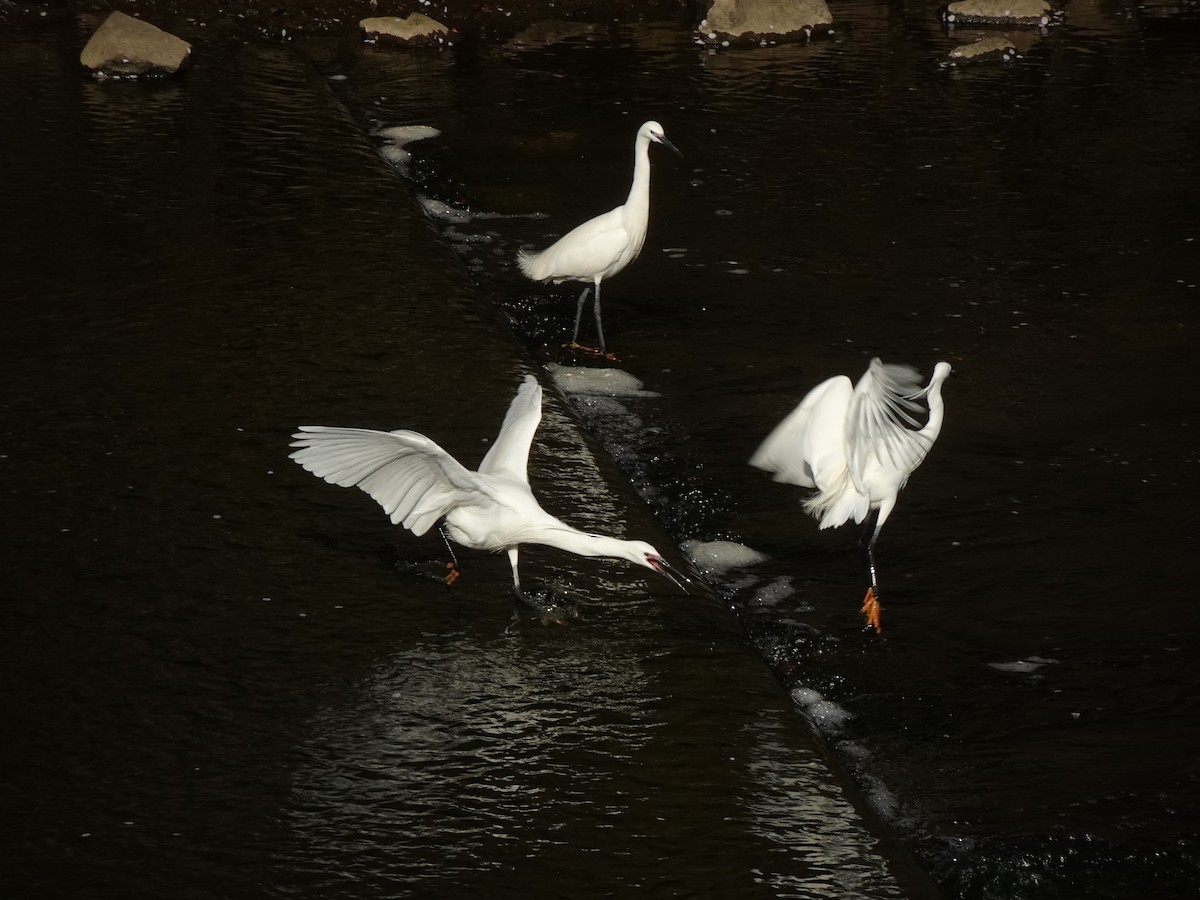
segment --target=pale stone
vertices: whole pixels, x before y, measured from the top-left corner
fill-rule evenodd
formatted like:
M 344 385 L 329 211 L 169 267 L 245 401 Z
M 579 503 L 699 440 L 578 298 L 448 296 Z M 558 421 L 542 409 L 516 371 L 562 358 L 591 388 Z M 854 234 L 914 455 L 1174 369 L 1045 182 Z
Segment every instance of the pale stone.
M 773 35 L 784 36 L 810 30 L 819 25 L 830 25 L 833 19 L 825 0 L 714 0 L 698 29 L 711 39 L 718 37 L 732 38 Z
M 947 21 L 975 23 L 984 22 L 1030 24 L 1046 24 L 1051 18 L 1053 9 L 1047 0 L 958 0 L 947 5 L 945 16 Z
M 449 29 L 439 22 L 421 13 L 413 13 L 405 17 L 390 16 L 366 18 L 360 21 L 359 26 L 366 36 L 403 43 L 428 44 L 443 44 L 449 36 Z
M 140 76 L 173 74 L 188 60 L 192 46 L 185 41 L 160 29 L 153 25 L 120 12 L 112 12 L 92 36 L 80 55 L 80 62 L 100 77 L 135 78 Z

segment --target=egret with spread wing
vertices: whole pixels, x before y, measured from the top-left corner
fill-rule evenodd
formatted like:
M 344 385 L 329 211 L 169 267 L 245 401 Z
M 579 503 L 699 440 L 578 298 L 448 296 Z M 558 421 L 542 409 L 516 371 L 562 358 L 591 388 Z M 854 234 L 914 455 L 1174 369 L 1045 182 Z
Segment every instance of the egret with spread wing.
M 584 556 L 623 559 L 654 570 L 683 588 L 665 559 L 647 542 L 622 540 L 580 531 L 545 512 L 534 499 L 526 473 L 532 440 L 541 418 L 542 390 L 535 377 L 527 374 L 507 412 L 499 434 L 476 471 L 470 471 L 429 438 L 409 430 L 388 431 L 303 425 L 294 436 L 292 459 L 317 476 L 342 487 L 359 487 L 378 502 L 393 521 L 420 536 L 444 518 L 444 534 L 460 545 L 474 549 L 507 551 L 512 569 L 514 592 L 524 600 L 518 572 L 518 546 L 527 543 L 544 544 Z
M 880 595 L 874 556 L 876 540 L 908 478 L 926 456 L 942 428 L 944 410 L 941 386 L 952 370 L 947 362 L 938 362 L 928 385 L 922 388 L 918 372 L 909 366 L 885 364 L 875 357 L 856 386 L 845 375 L 832 377 L 809 392 L 796 409 L 775 428 L 752 457 L 749 464 L 773 473 L 776 481 L 817 489 L 804 503 L 805 510 L 819 521 L 821 529 L 840 526 L 852 517 L 859 524 L 873 511 L 877 511 L 867 548 L 871 584 L 862 606 L 869 626 L 880 632 Z M 923 427 L 914 415 L 928 412 Z
M 599 354 L 607 356 L 601 318 L 600 288 L 603 280 L 621 271 L 639 255 L 646 237 L 648 225 L 650 176 L 649 146 L 651 142 L 659 143 L 681 155 L 680 151 L 667 139 L 661 124 L 648 120 L 638 130 L 635 142 L 635 164 L 632 184 L 625 204 L 582 223 L 541 252 L 519 251 L 517 259 L 522 272 L 535 281 L 559 283 L 569 280 L 592 283 L 595 291 L 594 316 L 598 333 Z M 571 348 L 584 349 L 577 342 L 582 310 L 590 288 L 585 287 L 578 300 Z

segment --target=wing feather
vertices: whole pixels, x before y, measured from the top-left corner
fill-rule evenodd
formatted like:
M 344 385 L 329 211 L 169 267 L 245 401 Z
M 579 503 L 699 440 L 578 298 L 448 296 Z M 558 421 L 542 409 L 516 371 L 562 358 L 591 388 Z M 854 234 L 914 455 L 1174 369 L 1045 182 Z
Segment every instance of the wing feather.
M 775 480 L 810 488 L 828 489 L 844 471 L 846 463 L 843 442 L 845 416 L 852 390 L 851 382 L 844 376 L 836 376 L 823 382 L 808 393 L 792 413 L 783 420 L 762 443 L 750 461 L 751 465 L 774 473 Z
M 479 472 L 492 475 L 507 474 L 527 482 L 527 465 L 533 438 L 540 423 L 542 412 L 542 388 L 533 375 L 526 375 L 508 410 L 497 437 L 479 466 Z
M 916 400 L 924 394 L 919 373 L 908 365 L 886 364 L 876 357 L 855 387 L 846 423 L 846 443 L 849 468 L 857 486 L 861 491 L 860 476 L 865 472 L 871 455 L 906 475 L 917 467 L 928 452 L 931 443 L 926 436 L 915 430 L 922 424 L 912 414 L 924 412 L 924 407 Z
M 538 281 L 593 280 L 597 273 L 604 273 L 618 262 L 630 243 L 630 237 L 621 217 L 621 206 L 579 225 L 543 251 L 536 253 L 519 253 L 518 258 L 519 264 L 526 276 Z
M 328 482 L 344 487 L 358 487 L 379 502 L 394 524 L 401 524 L 419 537 L 458 504 L 470 501 L 480 492 L 490 496 L 491 492 L 485 482 L 464 467 L 433 441 L 419 433 L 403 430 L 388 432 L 365 429 L 316 426 L 301 426 L 291 446 L 298 448 L 289 456 L 305 469 Z

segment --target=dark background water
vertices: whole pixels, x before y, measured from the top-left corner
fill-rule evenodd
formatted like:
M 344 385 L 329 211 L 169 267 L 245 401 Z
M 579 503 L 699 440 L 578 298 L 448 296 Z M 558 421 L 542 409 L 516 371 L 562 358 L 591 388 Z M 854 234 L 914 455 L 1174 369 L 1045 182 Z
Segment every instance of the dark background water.
M 838 4 L 836 34 L 815 44 L 712 55 L 672 21 L 420 56 L 358 46 L 212 48 L 216 61 L 167 86 L 91 85 L 75 78 L 70 34 L 7 42 L 3 59 L 43 74 L 7 97 L 8 198 L 5 406 L 8 703 L 17 734 L 5 797 L 24 886 L 76 897 L 134 881 L 144 896 L 186 871 L 196 894 L 465 895 L 466 891 L 621 894 L 638 887 L 666 895 L 923 896 L 908 853 L 953 897 L 1190 896 L 1200 844 L 1197 785 L 1194 384 L 1200 135 L 1195 19 L 1118 6 L 1079 6 L 1010 64 L 939 65 L 965 34 L 946 35 L 930 7 Z M 621 366 L 657 395 L 583 404 L 579 419 L 554 397 L 537 450 L 546 505 L 585 527 L 747 544 L 769 559 L 710 579 L 724 601 L 687 601 L 614 565 L 526 553 L 531 572 L 564 580 L 587 608 L 584 626 L 506 634 L 505 562 L 472 557 L 472 578 L 453 593 L 397 582 L 388 559 L 413 550 L 364 499 L 289 470 L 278 441 L 301 421 L 426 429 L 466 460 L 492 432 L 529 357 L 557 359 L 576 291 L 528 285 L 511 264 L 518 246 L 543 243 L 625 196 L 635 127 L 653 116 L 685 155 L 656 153 L 650 234 L 641 259 L 605 287 L 606 332 Z M 819 533 L 799 509 L 800 494 L 745 466 L 757 443 L 812 385 L 837 372 L 857 376 L 872 355 L 930 370 L 938 358 L 952 363 L 943 436 L 903 495 L 878 547 L 887 611 L 882 639 L 862 632 L 856 609 L 866 582 L 853 529 Z M 402 178 L 371 153 L 377 125 L 435 124 Z M 489 217 L 432 229 L 413 216 L 409 190 Z M 590 440 L 617 462 L 658 519 L 652 523 Z
M 305 56 L 289 46 L 231 44 L 196 32 L 198 64 L 182 79 L 156 84 L 95 84 L 79 76 L 77 33 L 52 30 L 3 38 L 4 103 L 2 436 L 0 662 L 6 740 L 0 745 L 0 896 L 25 898 L 164 897 L 626 896 L 630 893 L 821 896 L 833 889 L 874 897 L 932 894 L 929 882 L 861 800 L 846 789 L 727 609 L 699 585 L 690 596 L 624 565 L 531 548 L 522 555 L 526 583 L 553 582 L 584 614 L 568 628 L 547 628 L 527 614 L 515 625 L 506 558 L 463 553 L 466 574 L 453 589 L 401 572 L 397 564 L 446 557 L 439 539 L 398 533 L 368 498 L 321 483 L 287 460 L 289 436 L 301 422 L 423 428 L 472 465 L 481 457 L 530 361 L 496 310 Z M 677 549 L 551 388 L 530 471 L 544 504 L 584 528 L 651 540 L 682 565 Z

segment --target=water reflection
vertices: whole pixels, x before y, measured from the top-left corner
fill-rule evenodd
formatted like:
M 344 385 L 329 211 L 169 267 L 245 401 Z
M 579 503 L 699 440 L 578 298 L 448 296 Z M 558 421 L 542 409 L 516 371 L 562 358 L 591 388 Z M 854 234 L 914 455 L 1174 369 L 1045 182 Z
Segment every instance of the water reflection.
M 858 838 L 850 804 L 841 793 L 819 790 L 820 780 L 811 777 L 820 760 L 800 756 L 780 738 L 779 721 L 763 716 L 746 726 L 753 735 L 752 747 L 744 763 L 750 775 L 749 783 L 759 788 L 745 800 L 750 830 L 777 846 L 778 868 L 758 873 L 762 880 L 773 888 L 777 897 L 862 896 L 903 896 L 882 859 L 863 858 L 854 848 Z
M 412 646 L 379 667 L 344 705 L 324 710 L 314 720 L 294 776 L 296 830 L 302 845 L 298 865 L 320 867 L 327 857 L 352 858 L 384 852 L 397 861 L 388 866 L 402 882 L 458 883 L 514 854 L 535 856 L 546 847 L 607 827 L 606 822 L 627 812 L 640 797 L 605 787 L 615 769 L 625 769 L 662 724 L 639 661 L 617 643 L 577 655 L 537 651 L 514 633 L 484 645 L 465 635 Z M 326 873 L 331 886 L 354 873 Z

